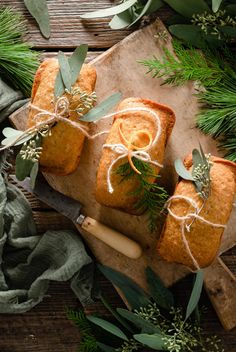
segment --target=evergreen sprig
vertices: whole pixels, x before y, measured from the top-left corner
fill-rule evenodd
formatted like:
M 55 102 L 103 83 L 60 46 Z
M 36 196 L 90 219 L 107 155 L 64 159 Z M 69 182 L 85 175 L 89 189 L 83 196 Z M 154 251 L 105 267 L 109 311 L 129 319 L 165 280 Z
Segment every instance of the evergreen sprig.
M 149 228 L 151 232 L 155 231 L 158 218 L 163 207 L 168 197 L 168 195 L 165 189 L 157 184 L 150 181 L 150 178 L 155 178 L 159 177 L 153 170 L 152 166 L 148 163 L 134 157 L 133 156 L 132 160 L 135 166 L 142 174 L 138 174 L 133 170 L 128 162 L 120 165 L 115 171 L 115 173 L 121 176 L 121 182 L 129 179 L 135 177 L 139 182 L 139 187 L 130 194 L 138 198 L 137 202 L 134 207 L 134 209 L 141 212 L 145 212 L 148 214 L 149 224 Z
M 80 311 L 76 311 L 71 309 L 66 309 L 66 314 L 69 320 L 70 320 L 79 328 L 81 339 L 79 347 L 79 351 L 82 352 L 99 352 L 100 350 L 95 337 L 94 336 L 92 332 L 92 329 L 89 322 L 86 317 L 85 313 L 81 310 Z
M 105 352 L 124 352 L 143 351 L 147 346 L 154 350 L 163 350 L 171 352 L 223 352 L 220 340 L 215 336 L 206 336 L 199 324 L 193 317 L 193 313 L 198 305 L 203 283 L 203 272 L 199 271 L 196 275 L 196 279 L 192 291 L 185 314 L 181 307 L 176 307 L 170 290 L 166 288 L 159 277 L 153 272 L 151 268 L 146 268 L 147 281 L 150 294 L 148 295 L 141 289 L 137 291 L 137 284 L 122 274 L 110 268 L 99 265 L 100 269 L 105 275 L 114 285 L 118 279 L 120 289 L 125 298 L 130 297 L 127 302 L 132 310 L 117 308 L 112 323 L 108 320 L 97 318 L 91 315 L 87 318 L 92 322 L 94 328 L 92 333 L 97 342 L 98 347 Z M 83 335 L 84 328 L 87 334 L 86 322 L 84 325 L 84 315 L 82 315 L 82 327 L 81 324 L 81 312 L 79 315 L 79 324 L 77 315 L 73 311 L 72 318 L 78 327 L 81 326 Z M 134 308 L 132 304 L 134 292 L 138 303 Z M 100 333 L 96 331 L 98 325 Z M 106 343 L 99 343 L 100 339 Z M 148 300 L 142 300 L 145 296 Z M 122 324 L 125 319 L 126 325 Z M 125 326 L 129 324 L 129 329 Z M 120 316 L 117 320 L 117 315 Z M 115 338 L 112 342 L 112 337 Z
M 222 65 L 222 61 L 219 56 L 213 55 L 208 51 L 204 56 L 203 53 L 193 48 L 187 49 L 177 40 L 173 40 L 173 47 L 175 55 L 165 47 L 163 48 L 164 54 L 161 60 L 155 57 L 153 59 L 143 60 L 139 62 L 149 69 L 146 73 L 151 73 L 153 77 L 164 79 L 164 84 L 181 85 L 190 80 L 193 80 L 203 82 L 206 87 L 214 86 L 221 82 L 225 74 L 225 69 Z
M 201 104 L 201 110 L 197 117 L 196 125 L 205 133 L 220 139 L 220 149 L 225 149 L 226 153 L 225 157 L 236 162 L 235 136 L 236 126 L 236 94 L 235 90 L 236 84 L 236 61 L 234 55 L 227 47 L 218 52 L 207 49 L 203 53 L 193 48 L 187 48 L 177 41 L 173 41 L 173 46 L 176 56 L 166 49 L 164 49 L 164 57 L 160 60 L 156 58 L 152 60 L 147 60 L 140 62 L 148 68 L 148 73 L 152 73 L 153 77 L 164 78 L 164 84 L 181 85 L 190 80 L 197 81 L 199 86 L 196 94 Z
M 9 82 L 13 87 L 22 91 L 25 96 L 30 96 L 31 92 L 34 76 L 39 64 L 39 55 L 37 52 L 30 49 L 31 47 L 29 43 L 24 42 L 23 37 L 26 33 L 25 21 L 21 15 L 10 8 L 0 9 L 0 77 L 4 79 L 7 83 Z

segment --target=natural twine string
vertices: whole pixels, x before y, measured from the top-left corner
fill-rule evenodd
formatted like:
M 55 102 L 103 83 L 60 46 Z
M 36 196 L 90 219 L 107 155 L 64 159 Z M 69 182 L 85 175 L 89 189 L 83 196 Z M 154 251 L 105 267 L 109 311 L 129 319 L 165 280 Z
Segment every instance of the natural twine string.
M 140 160 L 150 163 L 159 167 L 163 167 L 163 165 L 156 161 L 151 160 L 151 158 L 148 152 L 158 141 L 160 137 L 161 133 L 161 124 L 160 119 L 157 113 L 150 109 L 141 107 L 131 108 L 124 109 L 114 113 L 107 115 L 105 118 L 119 115 L 128 112 L 137 112 L 142 111 L 147 112 L 154 117 L 156 125 L 156 132 L 155 137 L 152 142 L 142 148 L 135 147 L 131 140 L 130 144 L 133 148 L 133 150 L 130 150 L 129 146 L 127 147 L 123 144 L 119 143 L 115 144 L 104 144 L 102 148 L 109 148 L 113 151 L 119 155 L 113 160 L 108 169 L 107 176 L 107 181 L 108 189 L 109 193 L 113 193 L 114 190 L 111 181 L 111 173 L 114 166 L 120 159 L 127 157 L 131 158 L 135 157 Z M 135 132 L 138 134 L 140 131 Z
M 67 98 L 62 96 L 57 101 L 55 105 L 54 112 L 51 112 L 47 110 L 42 109 L 32 104 L 29 104 L 30 107 L 38 112 L 34 117 L 35 122 L 36 120 L 36 125 L 24 131 L 21 135 L 17 137 L 12 141 L 3 147 L 0 148 L 0 151 L 7 149 L 13 146 L 17 143 L 25 139 L 26 136 L 32 135 L 32 137 L 37 134 L 39 130 L 46 126 L 51 125 L 55 122 L 61 121 L 75 128 L 80 130 L 88 139 L 93 139 L 101 135 L 109 133 L 109 131 L 102 131 L 91 136 L 87 131 L 88 127 L 84 125 L 79 122 L 73 121 L 63 116 L 64 114 L 68 113 L 69 109 L 69 102 Z M 41 120 L 43 116 L 49 116 L 50 118 L 45 120 Z
M 187 232 L 190 232 L 192 222 L 189 226 L 186 222 L 189 220 L 196 220 L 196 219 L 210 226 L 212 226 L 218 228 L 226 228 L 226 225 L 213 223 L 214 222 L 209 221 L 198 214 L 202 211 L 202 207 L 199 208 L 196 202 L 191 198 L 186 196 L 180 195 L 176 195 L 171 197 L 166 201 L 165 207 L 170 215 L 181 223 L 181 234 L 183 242 L 186 248 L 188 254 L 192 260 L 193 263 L 197 270 L 200 270 L 200 267 L 191 250 L 187 239 L 185 234 L 185 230 L 187 230 Z M 188 214 L 183 216 L 180 216 L 176 214 L 172 211 L 170 207 L 173 200 L 181 200 L 181 199 L 186 201 L 187 202 L 194 208 L 194 212 Z

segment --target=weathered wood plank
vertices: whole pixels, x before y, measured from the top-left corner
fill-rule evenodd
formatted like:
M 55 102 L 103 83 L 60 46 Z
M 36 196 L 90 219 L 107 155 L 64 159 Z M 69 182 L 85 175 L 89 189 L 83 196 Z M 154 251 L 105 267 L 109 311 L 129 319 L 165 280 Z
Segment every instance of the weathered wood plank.
M 108 25 L 109 19 L 82 20 L 79 16 L 83 13 L 112 6 L 115 1 L 107 0 L 91 1 L 83 0 L 79 1 L 75 0 L 66 1 L 62 0 L 52 0 L 47 2 L 49 10 L 51 27 L 51 38 L 48 40 L 42 37 L 35 21 L 25 8 L 23 0 L 1 0 L 1 6 L 10 6 L 22 12 L 27 20 L 29 31 L 29 39 L 36 48 L 43 48 L 47 47 L 56 48 L 72 48 L 77 46 L 82 43 L 86 43 L 91 47 L 107 48 L 115 44 L 128 35 L 134 29 L 126 30 L 117 30 L 113 31 L 109 29 Z

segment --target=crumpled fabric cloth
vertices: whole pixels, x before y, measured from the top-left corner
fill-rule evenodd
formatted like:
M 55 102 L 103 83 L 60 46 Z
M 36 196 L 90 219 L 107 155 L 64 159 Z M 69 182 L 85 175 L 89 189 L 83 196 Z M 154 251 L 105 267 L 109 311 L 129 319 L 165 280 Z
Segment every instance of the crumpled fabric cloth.
M 4 121 L 3 120 L 17 109 L 24 105 L 29 99 L 25 99 L 23 95 L 20 91 L 16 91 L 5 83 L 0 77 L 0 122 Z
M 91 258 L 87 254 L 83 244 L 78 234 L 71 231 L 48 231 L 42 236 L 37 235 L 32 213 L 29 203 L 18 188 L 6 182 L 0 174 L 0 313 L 22 313 L 27 311 L 42 301 L 48 289 L 50 281 L 64 281 L 71 280 L 71 288 L 80 300 L 82 304 L 86 305 L 92 302 L 91 296 L 93 283 L 93 263 Z

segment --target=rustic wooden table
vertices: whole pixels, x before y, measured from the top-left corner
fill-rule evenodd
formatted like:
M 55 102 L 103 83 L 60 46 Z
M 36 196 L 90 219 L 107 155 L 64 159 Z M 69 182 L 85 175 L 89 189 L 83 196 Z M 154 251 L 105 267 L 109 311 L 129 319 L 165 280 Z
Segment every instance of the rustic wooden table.
M 67 283 L 52 283 L 49 291 L 43 302 L 31 311 L 21 315 L 2 315 L 0 333 L 0 352 L 73 352 L 77 351 L 80 338 L 78 329 L 66 319 L 65 307 L 76 308 L 80 307 L 79 303 Z M 82 43 L 87 43 L 90 49 L 88 59 L 90 60 L 128 35 L 133 30 L 112 31 L 108 28 L 108 19 L 93 20 L 85 22 L 80 20 L 79 15 L 85 12 L 109 6 L 114 2 L 109 0 L 47 0 L 51 19 L 52 36 L 49 40 L 44 39 L 41 35 L 33 18 L 27 13 L 22 0 L 0 0 L 0 6 L 11 6 L 22 12 L 27 20 L 29 31 L 29 39 L 37 50 L 44 50 L 44 57 L 53 56 L 58 49 L 69 52 Z M 49 229 L 64 229 L 73 228 L 73 224 L 67 219 L 46 206 L 30 195 L 26 195 L 32 207 L 39 234 Z M 236 352 L 236 335 L 235 330 L 226 333 L 221 326 L 207 297 L 204 292 L 200 303 L 207 307 L 207 311 L 203 318 L 203 325 L 208 334 L 217 334 L 222 340 L 226 352 Z M 106 296 L 113 306 L 123 306 L 122 302 L 109 282 L 101 278 L 100 282 Z M 181 302 L 190 291 L 192 279 L 189 277 L 175 285 L 173 290 Z M 236 248 L 223 255 L 223 260 L 227 264 L 234 274 L 236 274 Z M 100 303 L 89 310 L 107 314 Z M 164 20 L 168 15 L 168 10 L 164 10 L 159 16 Z

